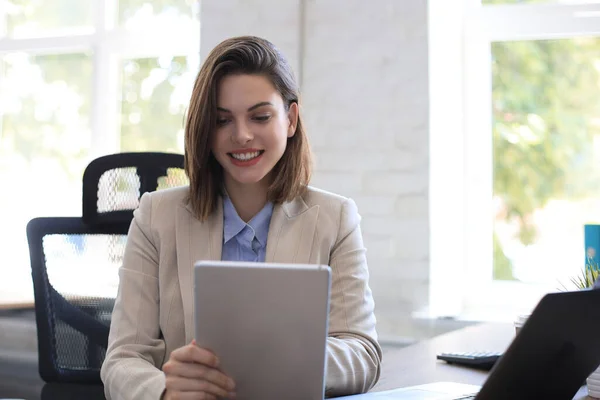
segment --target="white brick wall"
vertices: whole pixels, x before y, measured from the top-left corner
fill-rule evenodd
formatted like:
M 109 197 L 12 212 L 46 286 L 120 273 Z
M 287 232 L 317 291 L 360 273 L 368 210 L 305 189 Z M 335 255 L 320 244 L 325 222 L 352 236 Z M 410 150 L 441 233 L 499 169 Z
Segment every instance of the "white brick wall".
M 371 285 L 375 295 L 380 334 L 406 336 L 413 334 L 408 324 L 412 311 L 426 307 L 428 300 L 429 264 L 428 157 L 428 95 L 427 0 L 203 0 L 201 14 L 201 54 L 205 55 L 220 40 L 234 35 L 249 34 L 263 36 L 279 46 L 296 69 L 296 75 L 302 77 L 303 113 L 316 157 L 316 170 L 313 185 L 354 198 L 363 217 L 362 227 L 371 271 Z
M 229 37 L 244 35 L 254 35 L 264 37 L 277 44 L 297 73 L 300 71 L 299 57 L 300 53 L 300 43 L 298 39 L 300 28 L 300 0 L 201 0 L 201 45 L 200 54 L 203 59 L 216 44 Z

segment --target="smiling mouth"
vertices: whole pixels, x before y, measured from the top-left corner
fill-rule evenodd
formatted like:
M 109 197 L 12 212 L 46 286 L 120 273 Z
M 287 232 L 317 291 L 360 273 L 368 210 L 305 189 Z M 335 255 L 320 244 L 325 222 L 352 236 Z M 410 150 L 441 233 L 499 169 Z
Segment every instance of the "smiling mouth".
M 264 152 L 264 150 L 257 150 L 259 151 L 246 152 L 242 153 L 236 152 L 238 153 L 227 153 L 229 157 L 230 157 L 237 161 L 243 162 L 247 162 L 257 158 L 257 157 L 261 156 Z

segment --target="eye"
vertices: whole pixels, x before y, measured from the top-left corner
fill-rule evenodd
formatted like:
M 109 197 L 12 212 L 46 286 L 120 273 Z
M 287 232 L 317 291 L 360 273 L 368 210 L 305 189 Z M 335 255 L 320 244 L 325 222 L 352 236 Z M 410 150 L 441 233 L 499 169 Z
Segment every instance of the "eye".
M 216 122 L 217 124 L 217 126 L 222 126 L 228 123 L 229 121 L 229 119 L 225 118 L 218 117 Z
M 258 122 L 267 122 L 271 117 L 271 115 L 257 115 L 259 116 L 254 116 L 253 119 L 254 120 Z

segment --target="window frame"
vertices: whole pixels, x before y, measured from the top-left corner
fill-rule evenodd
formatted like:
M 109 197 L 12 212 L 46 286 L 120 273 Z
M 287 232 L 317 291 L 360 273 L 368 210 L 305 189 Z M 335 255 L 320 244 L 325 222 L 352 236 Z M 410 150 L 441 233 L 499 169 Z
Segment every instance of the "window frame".
M 157 57 L 164 53 L 176 55 L 200 55 L 200 30 L 196 31 L 182 27 L 178 30 L 149 29 L 141 31 L 130 31 L 116 24 L 118 0 L 93 0 L 94 16 L 92 33 L 28 38 L 12 38 L 4 36 L 0 39 L 0 57 L 7 53 L 22 52 L 35 55 L 46 54 L 65 54 L 79 52 L 91 52 L 93 62 L 93 74 L 90 123 L 91 137 L 91 150 L 90 159 L 120 151 L 120 130 L 118 129 L 120 120 L 120 85 L 121 77 L 119 68 L 121 60 L 132 58 Z M 4 18 L 5 11 L 0 3 L 0 33 L 5 33 Z M 198 6 L 193 16 L 199 21 Z M 183 36 L 186 40 L 180 40 Z
M 493 280 L 492 207 L 493 182 L 492 163 L 492 100 L 491 43 L 498 41 L 564 39 L 582 36 L 600 36 L 600 1 L 578 2 L 570 1 L 529 4 L 482 5 L 480 0 L 429 0 L 430 70 L 430 205 L 431 231 L 430 298 L 428 309 L 418 312 L 429 317 L 450 317 L 469 320 L 510 320 L 520 313 L 529 312 L 541 297 L 551 289 L 542 285 Z
M 52 35 L 28 38 L 13 38 L 6 35 L 5 15 L 7 10 L 5 1 L 0 0 L 0 58 L 10 53 L 25 53 L 30 55 L 65 54 L 85 52 L 91 54 L 93 67 L 90 118 L 90 127 L 91 143 L 89 161 L 100 156 L 120 152 L 121 74 L 121 64 L 124 59 L 158 57 L 165 54 L 192 57 L 193 64 L 199 64 L 200 50 L 200 9 L 198 0 L 192 6 L 192 14 L 198 24 L 172 29 L 156 29 L 152 27 L 142 30 L 133 31 L 117 25 L 118 0 L 93 0 L 93 19 L 90 33 L 85 33 L 80 29 L 73 30 L 73 34 Z M 33 289 L 29 283 L 26 287 L 20 288 L 17 296 L 2 296 L 1 301 L 18 304 L 26 304 L 33 300 Z M 79 214 L 81 210 L 73 210 L 73 214 Z M 2 110 L 0 110 L 0 125 L 2 122 Z M 29 268 L 27 264 L 18 268 Z M 6 284 L 10 286 L 11 282 L 7 280 Z

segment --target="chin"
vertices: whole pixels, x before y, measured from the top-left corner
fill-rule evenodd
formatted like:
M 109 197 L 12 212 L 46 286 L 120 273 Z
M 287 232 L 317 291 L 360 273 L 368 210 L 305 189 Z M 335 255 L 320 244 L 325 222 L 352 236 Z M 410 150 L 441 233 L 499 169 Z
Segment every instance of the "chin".
M 262 182 L 265 178 L 267 176 L 262 174 L 258 175 L 247 175 L 231 174 L 231 178 L 233 178 L 233 181 L 239 184 L 244 185 L 251 185 L 256 184 Z

